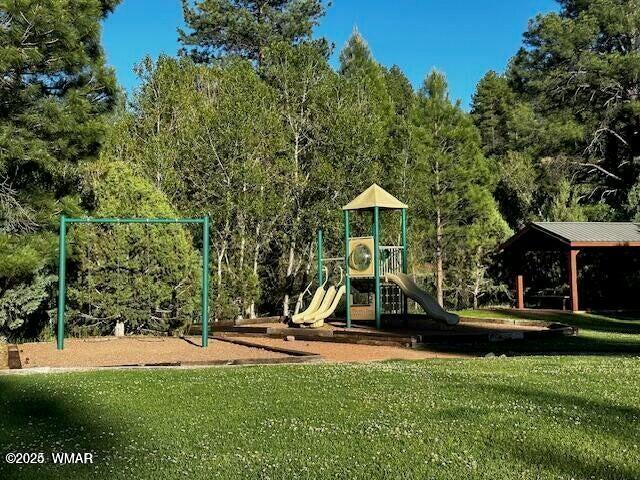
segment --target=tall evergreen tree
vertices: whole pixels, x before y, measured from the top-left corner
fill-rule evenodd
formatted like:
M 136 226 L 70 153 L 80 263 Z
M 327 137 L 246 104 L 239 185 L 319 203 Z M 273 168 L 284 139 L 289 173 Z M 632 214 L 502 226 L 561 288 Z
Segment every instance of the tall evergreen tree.
M 410 135 L 409 122 L 411 113 L 415 103 L 415 93 L 409 80 L 399 67 L 395 66 L 385 72 L 385 84 L 394 108 L 394 119 L 390 128 L 386 150 L 387 159 L 386 164 L 387 173 L 393 180 L 392 191 L 398 192 L 404 199 L 408 193 L 408 188 L 410 172 L 407 167 L 410 159 Z
M 341 52 L 339 71 L 342 80 L 340 84 L 345 98 L 350 99 L 348 107 L 340 110 L 347 116 L 336 120 L 342 127 L 342 133 L 350 132 L 341 138 L 351 144 L 343 146 L 347 169 L 351 168 L 346 177 L 351 184 L 346 187 L 358 191 L 374 181 L 387 188 L 391 188 L 394 182 L 394 164 L 395 160 L 388 150 L 391 133 L 396 123 L 395 116 L 394 103 L 387 79 L 387 71 L 376 62 L 365 40 L 355 28 L 352 34 Z M 366 179 L 362 177 L 361 162 L 362 157 L 368 157 L 369 163 L 366 173 Z
M 220 56 L 236 55 L 262 64 L 267 45 L 279 42 L 294 44 L 310 38 L 313 28 L 324 14 L 325 6 L 322 0 L 198 0 L 194 3 L 190 0 L 182 0 L 185 22 L 189 30 L 179 30 L 179 39 L 184 46 L 183 53 L 188 53 L 197 62 L 208 62 Z
M 498 212 L 491 194 L 494 180 L 489 162 L 483 154 L 479 134 L 469 115 L 462 110 L 459 102 L 452 104 L 449 97 L 446 79 L 440 72 L 433 71 L 427 77 L 421 90 L 411 118 L 411 132 L 412 162 L 409 167 L 412 173 L 409 202 L 416 207 L 413 222 L 415 239 L 427 253 L 425 260 L 432 261 L 435 267 L 435 289 L 438 302 L 443 305 L 446 291 L 465 289 L 459 284 L 466 275 L 455 275 L 454 268 L 468 268 L 475 263 L 472 258 L 481 259 L 504 235 L 507 229 Z M 476 264 L 474 275 L 481 275 L 482 267 Z
M 508 124 L 511 112 L 515 106 L 516 96 L 512 90 L 506 77 L 499 75 L 494 71 L 489 71 L 479 82 L 473 95 L 471 113 L 475 124 L 479 130 L 483 141 L 484 150 L 487 155 L 500 155 L 505 153 L 508 148 L 509 135 Z
M 37 332 L 47 319 L 46 310 L 53 278 L 50 273 L 55 252 L 55 236 L 53 232 L 60 211 L 77 212 L 78 163 L 94 158 L 104 136 L 106 115 L 113 109 L 117 91 L 114 73 L 106 67 L 103 52 L 100 46 L 100 22 L 119 4 L 117 0 L 6 0 L 0 3 L 0 69 L 3 73 L 0 89 L 0 240 L 4 248 L 0 248 L 0 332 L 15 335 L 22 331 Z
M 640 91 L 638 85 L 640 70 L 640 3 L 636 0 L 560 0 L 561 12 L 537 16 L 525 34 L 525 45 L 513 60 L 509 73 L 511 81 L 517 92 L 531 101 L 536 111 L 541 112 L 555 124 L 554 142 L 571 161 L 579 181 L 585 188 L 581 193 L 582 203 L 605 202 L 620 211 L 633 184 L 638 180 L 640 152 Z
M 505 218 L 514 229 L 522 228 L 528 221 L 541 220 L 549 221 L 599 219 L 607 213 L 601 204 L 591 205 L 578 199 L 586 197 L 587 186 L 581 182 L 576 167 L 575 147 L 583 138 L 583 129 L 567 111 L 557 112 L 537 109 L 535 100 L 515 90 L 508 77 L 489 72 L 479 83 L 472 104 L 472 117 L 481 134 L 485 153 L 495 158 L 500 174 L 500 178 L 495 195 Z
M 199 255 L 194 247 L 190 232 L 182 225 L 109 225 L 73 225 L 69 233 L 69 248 L 68 328 L 75 334 L 110 334 L 117 322 L 123 322 L 128 332 L 154 331 L 174 333 L 180 332 L 198 316 L 200 281 Z M 83 182 L 91 198 L 93 216 L 100 217 L 175 218 L 179 216 L 166 197 L 153 183 L 136 173 L 131 164 L 115 160 L 106 154 L 102 161 L 93 163 L 85 169 Z
M 351 35 L 347 41 L 340 54 L 340 61 L 339 74 L 347 75 L 351 72 L 361 69 L 373 68 L 375 64 L 371 51 L 366 41 L 360 33 L 356 26 L 354 28 Z

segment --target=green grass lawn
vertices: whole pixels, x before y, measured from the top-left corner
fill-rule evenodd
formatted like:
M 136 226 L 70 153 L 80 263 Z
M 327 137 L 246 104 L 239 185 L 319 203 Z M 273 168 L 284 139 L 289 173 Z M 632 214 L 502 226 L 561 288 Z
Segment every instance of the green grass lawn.
M 302 478 L 507 479 L 640 479 L 640 358 L 586 357 L 528 357 L 339 365 L 269 366 L 183 370 L 110 371 L 0 377 L 0 452 L 88 451 L 96 454 L 96 464 L 86 467 L 28 465 L 21 468 L 0 463 L 0 478 L 67 479 L 137 478 L 162 479 Z
M 575 314 L 568 312 L 555 312 L 528 310 L 497 309 L 469 310 L 458 312 L 461 316 L 469 318 L 494 318 L 524 320 L 538 320 L 550 322 L 558 322 L 578 327 L 580 334 L 576 337 L 553 338 L 548 340 L 532 342 L 505 342 L 489 344 L 475 344 L 471 350 L 479 352 L 492 351 L 499 353 L 581 353 L 604 354 L 628 354 L 633 355 L 640 354 L 640 314 L 621 314 L 616 316 L 591 314 Z M 463 346 L 462 349 L 469 351 L 469 346 Z

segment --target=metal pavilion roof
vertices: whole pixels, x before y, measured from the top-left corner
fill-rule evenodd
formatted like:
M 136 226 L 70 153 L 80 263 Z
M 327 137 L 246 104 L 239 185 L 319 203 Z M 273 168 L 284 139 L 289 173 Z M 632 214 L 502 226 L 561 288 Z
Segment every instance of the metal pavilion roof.
M 587 242 L 599 243 L 603 242 L 608 243 L 612 242 L 625 243 L 640 242 L 640 224 L 628 222 L 534 222 L 532 225 L 536 228 L 547 232 L 568 242 Z
M 507 248 L 515 244 L 528 248 L 539 246 L 550 246 L 550 242 L 575 248 L 580 247 L 640 247 L 640 224 L 631 222 L 533 222 L 512 237 L 502 247 Z

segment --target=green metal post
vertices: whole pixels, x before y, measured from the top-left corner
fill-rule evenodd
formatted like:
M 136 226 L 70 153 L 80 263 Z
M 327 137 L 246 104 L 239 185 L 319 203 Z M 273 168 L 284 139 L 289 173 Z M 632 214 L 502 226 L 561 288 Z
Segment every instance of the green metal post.
M 402 216 L 402 222 L 401 226 L 402 238 L 402 273 L 407 274 L 408 272 L 408 253 L 407 230 L 407 210 L 403 208 L 401 212 Z M 403 316 L 405 325 L 409 324 L 408 323 L 408 300 L 406 295 L 402 294 L 403 300 Z
M 323 258 L 323 232 L 320 228 L 317 232 L 316 246 L 317 254 L 317 272 L 318 286 L 323 285 L 324 281 Z
M 351 286 L 349 270 L 349 252 L 350 226 L 349 222 L 350 220 L 350 212 L 347 210 L 344 211 L 344 222 L 345 244 L 344 250 L 345 286 L 345 301 L 346 323 L 347 328 L 351 328 L 351 313 L 350 309 L 351 305 L 350 302 L 351 298 L 350 295 Z
M 202 347 L 204 348 L 208 346 L 208 326 L 209 310 L 208 306 L 209 298 L 209 219 L 208 216 L 203 218 L 203 248 L 202 255 L 203 259 L 202 274 L 202 300 L 201 305 L 202 327 Z
M 66 292 L 66 217 L 62 214 L 60 218 L 59 235 L 59 255 L 58 278 L 58 300 L 57 323 L 57 349 L 61 351 L 64 347 L 64 319 Z
M 379 207 L 375 206 L 374 209 L 374 223 L 373 227 L 374 239 L 374 272 L 375 294 L 375 320 L 377 329 L 381 329 L 381 296 L 380 273 L 380 261 L 379 238 Z

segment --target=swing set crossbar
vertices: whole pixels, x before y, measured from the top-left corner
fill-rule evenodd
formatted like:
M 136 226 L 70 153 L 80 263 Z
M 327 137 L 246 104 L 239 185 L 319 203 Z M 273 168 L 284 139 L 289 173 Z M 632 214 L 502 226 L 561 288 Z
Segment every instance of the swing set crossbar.
M 204 348 L 208 346 L 209 288 L 209 253 L 210 233 L 208 217 L 194 218 L 96 218 L 90 217 L 72 218 L 61 214 L 59 228 L 59 254 L 58 277 L 57 334 L 57 348 L 61 351 L 64 347 L 64 319 L 66 304 L 66 240 L 67 226 L 71 224 L 199 224 L 203 225 L 202 246 L 202 274 L 201 297 L 202 337 L 201 346 Z
M 66 224 L 80 224 L 84 223 L 107 224 L 204 224 L 207 220 L 204 218 L 99 218 L 83 217 L 79 218 L 62 217 L 61 222 L 63 218 Z

